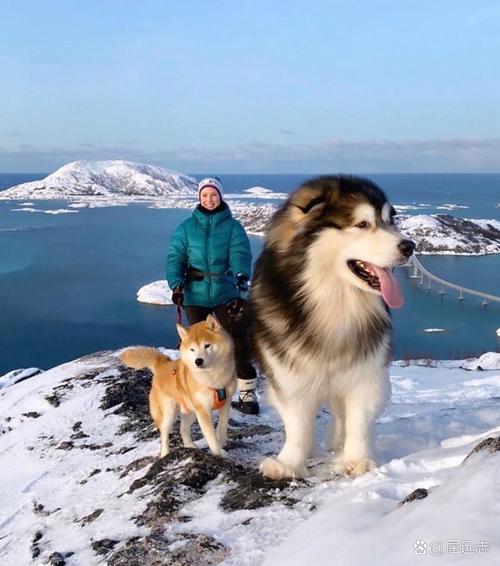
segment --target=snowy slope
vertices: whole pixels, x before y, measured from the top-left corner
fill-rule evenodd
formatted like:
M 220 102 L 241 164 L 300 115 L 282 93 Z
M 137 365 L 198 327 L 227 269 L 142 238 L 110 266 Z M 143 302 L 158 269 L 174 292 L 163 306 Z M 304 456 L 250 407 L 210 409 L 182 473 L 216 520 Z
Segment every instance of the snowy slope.
M 168 457 L 157 461 L 158 439 L 150 424 L 146 403 L 150 380 L 145 372 L 133 372 L 118 365 L 114 354 L 103 352 L 56 368 L 0 391 L 0 467 L 3 473 L 0 512 L 0 563 L 16 565 L 54 563 L 73 565 L 112 564 L 224 564 L 233 566 L 268 564 L 403 564 L 427 563 L 439 549 L 439 540 L 445 546 L 439 564 L 468 563 L 470 543 L 483 551 L 479 564 L 497 564 L 500 560 L 500 532 L 498 528 L 500 455 L 485 450 L 464 459 L 481 440 L 500 436 L 500 371 L 465 371 L 455 362 L 429 367 L 401 363 L 391 366 L 392 401 L 377 423 L 377 445 L 380 468 L 356 480 L 332 476 L 324 449 L 328 412 L 322 411 L 317 421 L 318 447 L 309 481 L 273 483 L 254 472 L 262 455 L 276 452 L 284 441 L 279 418 L 267 405 L 259 418 L 232 415 L 226 459 L 215 458 L 204 450 L 175 448 Z M 428 497 L 399 506 L 399 502 L 419 487 Z M 457 540 L 461 555 L 451 553 Z M 416 557 L 416 546 L 426 552 Z
M 395 217 L 399 229 L 417 243 L 416 253 L 467 255 L 492 254 L 500 253 L 500 221 L 492 219 L 463 219 L 447 215 L 440 214 L 431 216 L 424 215 Z
M 84 196 L 99 197 L 126 196 L 130 197 L 139 196 L 146 197 L 171 196 L 196 196 L 196 180 L 180 173 L 151 165 L 119 160 L 107 161 L 78 161 L 67 164 L 42 180 L 21 184 L 0 193 L 0 199 L 64 199 Z

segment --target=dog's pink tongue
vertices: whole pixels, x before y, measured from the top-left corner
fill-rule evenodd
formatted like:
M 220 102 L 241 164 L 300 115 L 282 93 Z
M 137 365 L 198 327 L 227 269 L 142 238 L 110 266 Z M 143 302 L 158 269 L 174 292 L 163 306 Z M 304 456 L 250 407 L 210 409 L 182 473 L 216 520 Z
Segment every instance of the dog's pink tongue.
M 389 269 L 383 268 L 370 264 L 370 266 L 375 272 L 380 281 L 381 291 L 383 298 L 388 306 L 392 308 L 400 308 L 403 304 L 403 297 L 398 283 L 394 275 Z

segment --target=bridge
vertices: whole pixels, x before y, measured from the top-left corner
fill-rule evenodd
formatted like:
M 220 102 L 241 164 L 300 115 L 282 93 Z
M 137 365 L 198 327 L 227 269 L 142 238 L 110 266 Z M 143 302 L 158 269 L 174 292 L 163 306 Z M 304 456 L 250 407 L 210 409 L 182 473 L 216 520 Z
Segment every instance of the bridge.
M 454 293 L 459 301 L 463 301 L 467 295 L 480 298 L 482 301 L 481 303 L 484 309 L 489 303 L 500 303 L 500 297 L 463 287 L 438 277 L 426 270 L 414 254 L 404 267 L 408 267 L 411 271 L 409 277 L 413 279 L 419 280 L 420 286 L 430 293 L 434 283 L 439 295 L 443 296 L 451 292 Z

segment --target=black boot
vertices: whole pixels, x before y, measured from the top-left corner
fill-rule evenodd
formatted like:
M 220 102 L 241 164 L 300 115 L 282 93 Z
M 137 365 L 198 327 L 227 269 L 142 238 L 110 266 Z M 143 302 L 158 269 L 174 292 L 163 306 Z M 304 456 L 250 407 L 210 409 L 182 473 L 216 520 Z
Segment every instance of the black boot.
M 256 379 L 246 380 L 238 379 L 238 384 L 240 389 L 239 398 L 238 400 L 232 402 L 231 406 L 243 414 L 254 415 L 258 415 L 260 411 L 258 400 L 255 389 L 256 385 Z

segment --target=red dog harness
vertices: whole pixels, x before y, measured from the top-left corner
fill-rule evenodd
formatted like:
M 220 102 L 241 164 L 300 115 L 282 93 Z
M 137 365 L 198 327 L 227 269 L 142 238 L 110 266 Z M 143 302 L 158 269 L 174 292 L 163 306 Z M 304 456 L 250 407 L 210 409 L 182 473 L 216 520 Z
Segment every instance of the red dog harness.
M 224 406 L 227 400 L 226 388 L 218 389 L 206 387 L 209 392 L 211 392 L 212 400 L 212 409 L 218 410 Z M 181 412 L 185 414 L 192 412 L 185 405 L 184 403 L 180 402 Z M 175 378 L 177 377 L 177 373 L 175 367 L 170 374 Z

